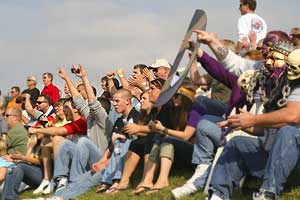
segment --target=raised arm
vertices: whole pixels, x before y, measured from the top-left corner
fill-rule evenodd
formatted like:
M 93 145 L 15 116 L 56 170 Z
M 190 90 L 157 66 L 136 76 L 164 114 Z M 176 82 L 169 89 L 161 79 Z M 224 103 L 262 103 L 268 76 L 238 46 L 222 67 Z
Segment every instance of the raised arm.
M 209 33 L 205 31 L 195 29 L 194 32 L 197 33 L 198 41 L 201 43 L 208 45 L 208 46 L 212 51 L 220 62 L 222 62 L 227 69 L 238 76 L 243 72 L 247 70 L 255 68 L 255 61 L 245 59 L 240 56 L 237 55 L 222 44 L 219 40 L 216 35 L 216 33 Z
M 69 88 L 71 95 L 73 98 L 79 96 L 80 96 L 80 94 L 77 90 L 74 84 L 70 78 L 67 74 L 65 70 L 63 68 L 59 68 L 58 75 L 65 81 Z
M 123 87 L 123 88 L 128 89 L 129 88 L 129 84 L 124 74 L 124 72 L 123 68 L 119 68 L 117 71 L 117 76 L 118 74 L 121 83 Z
M 22 97 L 26 98 L 25 99 L 25 109 L 28 114 L 33 117 L 35 116 L 35 112 L 34 108 L 33 108 L 31 103 L 30 100 L 30 94 L 26 93 L 22 94 Z

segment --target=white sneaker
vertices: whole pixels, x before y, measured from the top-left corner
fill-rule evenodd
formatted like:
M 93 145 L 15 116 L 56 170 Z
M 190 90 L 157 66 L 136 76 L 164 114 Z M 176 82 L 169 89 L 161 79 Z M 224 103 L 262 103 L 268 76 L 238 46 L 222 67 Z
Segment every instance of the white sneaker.
M 192 184 L 195 180 L 196 179 L 199 177 L 200 177 L 207 171 L 210 166 L 210 164 L 199 164 L 196 168 L 194 173 L 192 177 L 185 183 L 190 184 Z
M 65 178 L 60 178 L 58 184 L 56 188 L 56 192 L 57 192 L 65 188 L 67 184 L 67 178 L 63 177 Z
M 196 192 L 197 190 L 197 189 L 192 183 L 189 183 L 185 184 L 183 186 L 179 187 L 176 188 L 171 191 L 174 198 L 177 200 L 183 197 L 187 196 Z
M 49 194 L 53 192 L 54 192 L 55 187 L 56 185 L 54 181 L 52 179 L 51 181 L 48 185 L 42 192 L 43 195 Z
M 21 183 L 18 190 L 19 193 L 24 191 L 30 188 L 31 187 L 23 182 L 21 182 Z M 3 189 L 2 187 L 1 191 Z M 4 184 L 3 185 L 4 187 Z
M 33 194 L 38 194 L 42 193 L 43 190 L 49 185 L 50 181 L 45 179 L 44 178 L 38 188 L 36 188 L 33 192 Z
M 222 198 L 221 198 L 217 195 L 214 193 L 213 193 L 210 199 L 211 200 L 222 200 Z

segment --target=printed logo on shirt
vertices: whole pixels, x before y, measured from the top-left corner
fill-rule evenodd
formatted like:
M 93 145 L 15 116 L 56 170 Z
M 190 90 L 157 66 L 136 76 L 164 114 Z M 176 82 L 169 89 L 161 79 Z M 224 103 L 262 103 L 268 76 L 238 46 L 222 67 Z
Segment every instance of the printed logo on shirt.
M 253 18 L 251 21 L 251 30 L 256 32 L 257 33 L 262 31 L 263 29 L 263 24 L 261 20 L 256 18 Z

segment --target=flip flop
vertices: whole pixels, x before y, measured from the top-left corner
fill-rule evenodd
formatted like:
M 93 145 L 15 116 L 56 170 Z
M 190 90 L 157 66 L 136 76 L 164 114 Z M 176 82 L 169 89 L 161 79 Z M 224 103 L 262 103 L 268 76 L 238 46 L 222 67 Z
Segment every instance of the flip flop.
M 153 188 L 146 192 L 146 195 L 150 195 L 154 193 L 159 192 L 161 190 L 168 188 L 168 186 L 164 186 L 166 187 L 154 188 Z
M 137 188 L 133 191 L 133 194 L 138 195 L 151 190 L 151 187 L 143 186 L 141 186 Z
M 109 186 L 107 185 L 101 185 L 97 188 L 96 193 L 102 193 L 106 192 L 109 188 Z
M 119 192 L 119 188 L 117 187 L 111 187 L 105 191 L 105 194 L 113 194 Z

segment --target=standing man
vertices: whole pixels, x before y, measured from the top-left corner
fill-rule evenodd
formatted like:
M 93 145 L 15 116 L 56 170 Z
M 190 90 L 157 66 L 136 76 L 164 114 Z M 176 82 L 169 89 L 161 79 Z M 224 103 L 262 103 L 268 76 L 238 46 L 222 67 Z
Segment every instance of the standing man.
M 60 97 L 59 90 L 56 86 L 52 84 L 53 79 L 53 75 L 51 73 L 47 72 L 43 74 L 43 82 L 45 86 L 44 87 L 41 93 L 41 94 L 45 94 L 49 96 L 52 102 L 53 106 L 55 106 L 56 102 Z
M 11 98 L 7 105 L 7 109 L 10 108 L 16 107 L 21 108 L 20 90 L 21 89 L 17 86 L 13 86 L 11 89 L 10 94 Z
M 28 76 L 26 81 L 27 85 L 28 88 L 23 91 L 22 94 L 25 93 L 31 94 L 30 95 L 30 102 L 33 104 L 31 105 L 35 105 L 38 98 L 40 94 L 40 92 L 38 88 L 36 88 L 37 83 L 36 78 L 35 76 Z
M 238 23 L 238 41 L 236 51 L 238 54 L 243 47 L 243 42 L 245 39 L 248 43 L 250 42 L 248 38 L 249 34 L 251 33 L 255 33 L 256 35 L 256 44 L 262 39 L 264 39 L 267 33 L 267 25 L 263 18 L 254 13 L 254 12 L 256 8 L 256 0 L 240 0 L 240 4 L 239 9 L 240 11 L 242 16 L 239 18 Z

